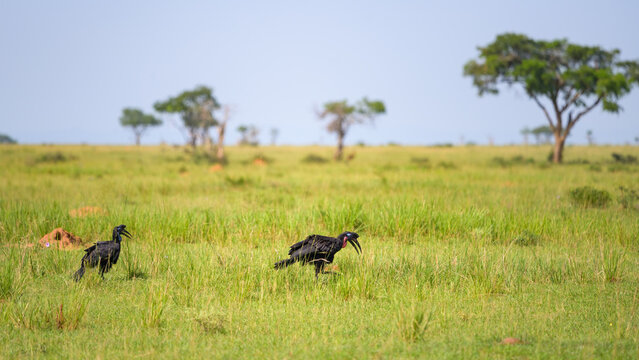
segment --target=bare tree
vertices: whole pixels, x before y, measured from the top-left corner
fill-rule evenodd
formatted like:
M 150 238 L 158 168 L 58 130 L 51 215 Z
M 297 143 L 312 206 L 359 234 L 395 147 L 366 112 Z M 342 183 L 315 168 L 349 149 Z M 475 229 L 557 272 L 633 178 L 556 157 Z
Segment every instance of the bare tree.
M 218 124 L 218 133 L 217 154 L 217 158 L 220 162 L 224 162 L 226 160 L 224 148 L 224 143 L 226 126 L 229 120 L 231 111 L 230 107 L 227 105 L 223 105 L 223 115 L 222 119 Z
M 524 139 L 524 145 L 528 145 L 529 143 L 528 138 L 531 133 L 531 130 L 527 127 L 525 127 L 519 132 L 523 135 Z
M 588 130 L 586 134 L 587 139 L 589 146 L 591 146 L 595 143 L 592 130 Z
M 273 145 L 273 147 L 276 143 L 276 140 L 279 134 L 279 130 L 276 128 L 271 128 L 270 132 L 271 138 L 271 145 Z

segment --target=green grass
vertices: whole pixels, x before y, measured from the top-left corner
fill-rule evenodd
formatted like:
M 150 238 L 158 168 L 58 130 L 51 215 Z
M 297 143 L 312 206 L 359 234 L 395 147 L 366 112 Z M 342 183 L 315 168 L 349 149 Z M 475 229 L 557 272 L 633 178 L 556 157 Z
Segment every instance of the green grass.
M 639 228 L 636 207 L 627 205 L 627 193 L 639 190 L 639 165 L 614 163 L 611 152 L 639 156 L 637 147 L 568 147 L 565 166 L 547 164 L 547 147 L 350 147 L 357 155 L 348 165 L 307 159 L 331 159 L 332 147 L 291 147 L 229 148 L 230 162 L 220 171 L 212 171 L 204 158 L 174 147 L 0 146 L 0 345 L 0 358 L 320 358 L 634 358 L 639 356 Z M 84 251 L 61 251 L 24 246 L 59 226 L 90 242 L 108 240 L 112 227 L 125 223 L 135 238 L 125 241 L 120 261 L 102 281 L 96 271 L 89 271 L 79 284 L 71 280 Z M 312 233 L 335 235 L 345 230 L 358 231 L 364 252 L 360 257 L 349 247 L 337 254 L 334 264 L 341 275 L 324 276 L 315 282 L 313 268 L 294 266 L 277 272 L 272 263 L 285 257 L 289 245 Z M 571 201 L 571 190 L 586 186 L 609 192 L 611 199 L 606 207 L 584 207 Z M 106 213 L 73 218 L 68 211 L 85 206 L 100 206 Z M 507 336 L 525 341 L 517 345 L 499 344 Z M 256 157 L 269 159 L 264 167 L 252 163 Z

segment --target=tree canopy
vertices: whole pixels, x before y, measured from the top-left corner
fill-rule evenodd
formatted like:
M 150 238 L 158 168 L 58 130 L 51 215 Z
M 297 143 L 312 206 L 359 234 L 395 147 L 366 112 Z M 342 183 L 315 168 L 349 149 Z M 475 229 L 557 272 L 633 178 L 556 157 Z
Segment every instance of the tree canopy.
M 16 144 L 17 142 L 16 140 L 5 134 L 0 134 L 0 144 Z
M 136 145 L 140 145 L 140 139 L 143 134 L 149 127 L 161 125 L 163 122 L 152 115 L 143 113 L 141 110 L 133 108 L 126 108 L 122 110 L 122 114 L 120 117 L 120 122 L 122 126 L 126 127 L 130 127 L 134 133 L 136 140 Z
M 464 67 L 464 75 L 472 77 L 480 96 L 486 94 L 499 94 L 499 84 L 522 86 L 526 93 L 542 110 L 555 137 L 554 162 L 561 162 L 565 140 L 574 126 L 582 117 L 600 104 L 604 111 L 615 113 L 620 111 L 619 99 L 629 93 L 633 85 L 639 83 L 639 61 L 619 61 L 620 50 L 606 50 L 598 46 L 587 46 L 569 43 L 566 39 L 550 40 L 535 40 L 521 34 L 506 33 L 497 36 L 496 40 L 484 47 L 479 47 L 479 59 L 467 62 Z
M 213 115 L 213 111 L 219 109 L 220 105 L 214 96 L 211 88 L 204 86 L 199 86 L 194 89 L 185 91 L 176 96 L 163 101 L 159 101 L 154 104 L 155 111 L 166 113 L 172 113 L 180 115 L 185 127 L 188 129 L 190 137 L 189 143 L 195 148 L 199 136 L 202 140 L 202 142 L 211 141 L 209 133 L 210 128 L 217 125 L 218 122 Z

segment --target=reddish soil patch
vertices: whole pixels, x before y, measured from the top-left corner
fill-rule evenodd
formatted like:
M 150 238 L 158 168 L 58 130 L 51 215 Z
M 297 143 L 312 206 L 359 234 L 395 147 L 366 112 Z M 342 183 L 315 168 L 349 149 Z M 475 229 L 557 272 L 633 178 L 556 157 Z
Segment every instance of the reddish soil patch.
M 61 228 L 56 228 L 51 232 L 45 235 L 38 241 L 41 246 L 47 248 L 56 248 L 60 249 L 69 250 L 78 248 L 82 246 L 82 241 L 80 238 Z
M 511 337 L 506 337 L 508 338 L 504 338 L 501 342 L 501 344 L 510 345 L 522 344 L 526 343 L 523 340 Z
M 224 169 L 222 165 L 220 164 L 216 164 L 212 166 L 209 169 L 210 172 L 215 172 L 222 171 Z
M 72 217 L 83 217 L 95 215 L 107 215 L 107 211 L 98 207 L 86 206 L 81 208 L 75 209 L 69 211 L 69 215 Z

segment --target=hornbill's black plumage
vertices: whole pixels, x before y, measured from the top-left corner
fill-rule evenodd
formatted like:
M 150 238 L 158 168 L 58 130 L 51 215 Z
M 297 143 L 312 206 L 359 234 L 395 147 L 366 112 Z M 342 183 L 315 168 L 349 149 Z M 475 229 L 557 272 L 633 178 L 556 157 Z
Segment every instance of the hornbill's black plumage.
M 75 281 L 79 281 L 85 273 L 85 266 L 91 268 L 99 265 L 99 272 L 103 279 L 104 273 L 109 271 L 113 264 L 116 264 L 119 257 L 122 238 L 121 235 L 131 238 L 131 234 L 125 229 L 126 225 L 119 225 L 113 229 L 111 241 L 107 241 L 97 242 L 93 245 L 85 250 L 86 253 L 81 260 L 81 267 L 75 272 L 74 277 Z
M 290 265 L 299 261 L 304 265 L 312 262 L 315 266 L 315 273 L 316 279 L 320 272 L 324 273 L 323 269 L 325 265 L 333 262 L 335 254 L 343 248 L 349 243 L 354 247 L 359 255 L 361 247 L 357 239 L 359 235 L 353 232 L 344 232 L 335 238 L 321 235 L 309 235 L 306 239 L 291 246 L 288 254 L 290 257 L 275 263 L 275 269 L 279 269 Z

